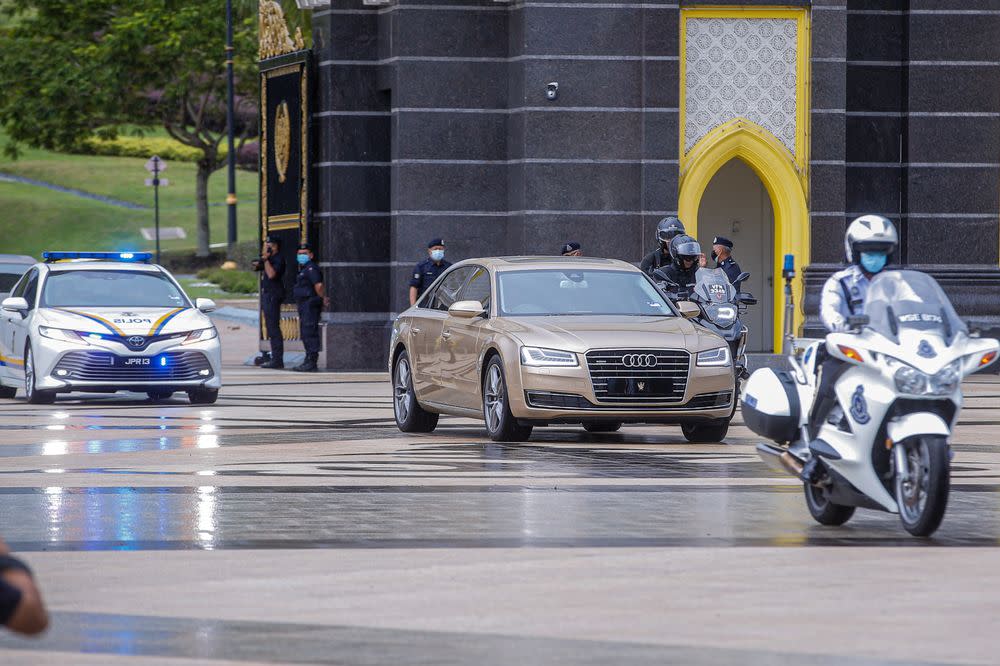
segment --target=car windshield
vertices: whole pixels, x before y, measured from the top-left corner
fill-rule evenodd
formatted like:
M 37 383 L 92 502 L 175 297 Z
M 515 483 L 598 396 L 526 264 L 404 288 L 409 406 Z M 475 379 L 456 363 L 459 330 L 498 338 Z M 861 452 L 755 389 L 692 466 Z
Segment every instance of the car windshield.
M 507 316 L 584 315 L 658 316 L 673 316 L 673 312 L 662 296 L 643 274 L 634 272 L 593 269 L 506 271 L 498 273 L 497 285 L 500 313 Z
M 189 306 L 189 302 L 177 286 L 162 273 L 114 270 L 51 271 L 45 282 L 41 300 L 42 307 L 115 307 L 119 308 L 168 307 L 172 308 Z
M 930 276 L 917 271 L 902 270 L 882 272 L 873 279 L 868 289 L 864 311 L 869 318 L 869 327 L 897 344 L 899 329 L 914 329 L 941 334 L 948 345 L 958 332 L 967 333 L 967 326 L 958 316 L 949 300 L 937 282 Z
M 696 272 L 696 285 L 694 293 L 698 300 L 710 303 L 727 303 L 732 301 L 736 294 L 736 290 L 730 282 L 725 272 L 719 268 L 714 269 L 702 268 Z
M 21 277 L 31 266 L 30 264 L 18 264 L 0 263 L 0 292 L 10 292 L 14 286 Z

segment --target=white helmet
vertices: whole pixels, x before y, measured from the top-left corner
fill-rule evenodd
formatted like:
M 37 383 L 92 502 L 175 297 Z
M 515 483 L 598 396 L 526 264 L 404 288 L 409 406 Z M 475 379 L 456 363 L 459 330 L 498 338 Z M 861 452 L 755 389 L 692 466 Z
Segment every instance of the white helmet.
M 898 245 L 898 234 L 894 225 L 887 217 L 875 214 L 868 214 L 857 218 L 850 223 L 845 236 L 845 252 L 848 263 L 857 263 L 862 252 L 883 252 L 888 255 L 892 253 Z

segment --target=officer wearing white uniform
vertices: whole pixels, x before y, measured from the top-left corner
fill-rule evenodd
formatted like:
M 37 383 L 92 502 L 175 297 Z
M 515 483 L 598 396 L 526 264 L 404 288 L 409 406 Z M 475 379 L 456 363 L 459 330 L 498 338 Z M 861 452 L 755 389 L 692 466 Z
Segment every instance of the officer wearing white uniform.
M 822 322 L 830 332 L 840 332 L 848 329 L 848 320 L 850 316 L 863 314 L 865 301 L 871 278 L 885 268 L 890 256 L 898 245 L 898 234 L 892 222 L 885 216 L 871 214 L 858 217 L 849 225 L 845 238 L 845 250 L 848 267 L 832 275 L 825 283 L 822 292 L 820 314 Z M 814 439 L 821 423 L 836 403 L 833 386 L 846 365 L 837 359 L 829 358 L 822 362 L 819 385 L 809 418 L 809 436 Z M 803 480 L 816 483 L 819 470 L 815 456 L 809 460 L 802 473 Z

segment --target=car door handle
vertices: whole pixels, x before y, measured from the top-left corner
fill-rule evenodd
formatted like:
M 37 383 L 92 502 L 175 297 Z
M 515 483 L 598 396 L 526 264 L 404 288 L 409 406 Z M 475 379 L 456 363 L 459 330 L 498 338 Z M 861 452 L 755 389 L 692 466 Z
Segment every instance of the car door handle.
M 450 331 L 446 330 L 444 330 L 441 335 L 442 339 L 448 340 L 451 336 L 452 335 Z
M 420 328 L 415 327 L 411 327 L 411 329 L 410 329 L 413 334 L 419 334 L 421 330 Z

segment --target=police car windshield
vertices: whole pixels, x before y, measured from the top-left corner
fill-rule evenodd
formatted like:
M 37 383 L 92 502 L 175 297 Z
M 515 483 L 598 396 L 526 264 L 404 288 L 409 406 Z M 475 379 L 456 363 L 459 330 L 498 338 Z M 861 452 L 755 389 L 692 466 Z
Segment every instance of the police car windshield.
M 504 271 L 497 274 L 500 314 L 510 316 L 606 315 L 631 316 L 674 316 L 673 312 L 663 297 L 643 274 L 634 272 L 590 269 L 578 270 L 554 270 Z
M 52 271 L 45 281 L 41 301 L 42 307 L 114 307 L 118 308 L 167 307 L 173 308 L 189 306 L 189 302 L 181 291 L 163 273 L 113 270 Z

